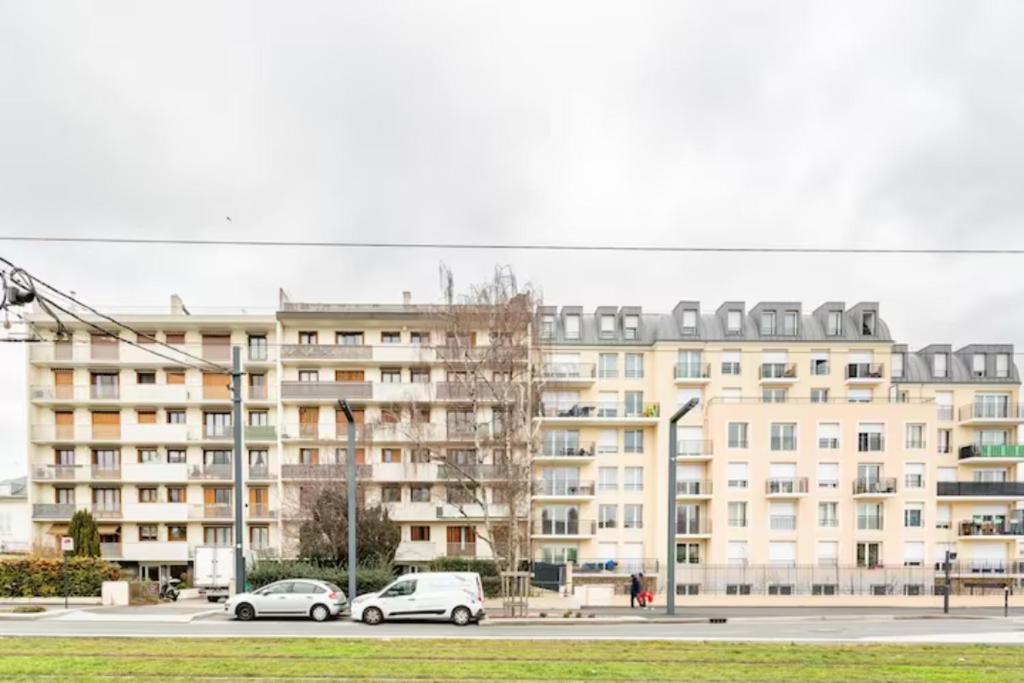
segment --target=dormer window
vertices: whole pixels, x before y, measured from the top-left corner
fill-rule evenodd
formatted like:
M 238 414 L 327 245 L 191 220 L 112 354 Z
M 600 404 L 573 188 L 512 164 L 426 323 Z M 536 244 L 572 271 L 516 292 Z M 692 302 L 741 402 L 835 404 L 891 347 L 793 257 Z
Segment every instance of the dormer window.
M 799 312 L 795 311 L 787 311 L 784 313 L 783 324 L 783 334 L 790 336 L 794 336 L 798 334 L 799 330 Z
M 555 336 L 555 316 L 551 314 L 546 314 L 542 316 L 541 325 L 541 338 L 550 339 Z
M 984 354 L 977 353 L 972 355 L 972 375 L 975 377 L 985 377 L 985 367 L 986 363 Z
M 945 354 L 935 354 L 933 357 L 933 376 L 937 378 L 943 378 L 947 377 L 947 358 Z
M 862 335 L 867 336 L 874 336 L 876 328 L 876 314 L 872 311 L 864 311 L 862 314 Z
M 578 340 L 580 337 L 580 315 L 569 315 L 565 317 L 565 338 L 568 340 Z
M 731 310 L 727 312 L 727 318 L 726 331 L 730 334 L 739 334 L 742 330 L 742 312 L 737 310 Z
M 826 334 L 829 336 L 841 336 L 843 333 L 843 311 L 828 311 Z
M 600 315 L 600 324 L 599 335 L 601 339 L 613 339 L 615 336 L 615 316 L 610 314 Z
M 623 338 L 629 340 L 635 340 L 639 338 L 639 316 L 635 315 L 624 315 L 623 330 Z
M 776 315 L 774 311 L 767 311 L 762 313 L 760 317 L 761 329 L 761 335 L 775 335 L 777 330 L 776 323 Z
M 904 370 L 904 354 L 900 353 L 893 353 L 891 359 L 891 374 L 893 378 L 902 378 Z
M 995 376 L 998 378 L 1009 378 L 1009 354 L 1001 353 L 995 355 Z
M 684 310 L 682 316 L 682 333 L 691 335 L 697 333 L 697 312 L 694 310 Z

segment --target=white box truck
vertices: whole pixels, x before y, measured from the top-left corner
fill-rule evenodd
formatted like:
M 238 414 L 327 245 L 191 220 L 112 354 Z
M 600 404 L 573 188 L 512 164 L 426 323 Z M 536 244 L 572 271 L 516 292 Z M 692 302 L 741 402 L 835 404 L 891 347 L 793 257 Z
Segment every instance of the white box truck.
M 200 596 L 204 596 L 211 602 L 216 602 L 229 596 L 230 583 L 234 578 L 234 548 L 230 546 L 199 546 L 195 548 L 193 567 L 193 586 L 199 590 Z M 240 592 L 245 587 L 239 587 Z

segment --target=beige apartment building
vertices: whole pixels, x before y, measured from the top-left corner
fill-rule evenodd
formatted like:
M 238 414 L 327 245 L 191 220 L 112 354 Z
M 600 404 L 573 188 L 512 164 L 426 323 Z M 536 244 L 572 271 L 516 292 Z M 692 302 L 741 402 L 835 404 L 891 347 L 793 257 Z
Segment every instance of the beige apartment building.
M 577 581 L 617 581 L 640 570 L 663 586 L 666 563 L 677 561 L 677 591 L 682 593 L 761 594 L 869 592 L 930 593 L 946 551 L 958 553 L 954 575 L 965 587 L 1021 580 L 1024 490 L 1019 377 L 1010 345 L 928 346 L 915 352 L 895 342 L 875 303 L 828 302 L 805 314 L 798 302 L 726 303 L 704 314 L 698 302 L 682 301 L 668 314 L 645 313 L 638 307 L 540 307 L 536 319 L 536 347 L 528 360 L 538 381 L 529 523 L 530 554 L 536 561 L 572 566 Z M 413 568 L 441 555 L 489 557 L 489 546 L 478 540 L 484 510 L 466 503 L 448 471 L 429 454 L 439 452 L 485 468 L 489 451 L 473 448 L 445 352 L 446 332 L 434 305 L 297 303 L 282 297 L 276 316 L 192 316 L 178 303 L 169 315 L 122 317 L 137 330 L 225 365 L 231 344 L 245 348 L 246 546 L 261 555 L 294 555 L 310 500 L 326 487 L 342 485 L 347 423 L 338 402 L 348 400 L 358 424 L 357 460 L 364 503 L 383 502 L 403 529 L 397 564 Z M 89 507 L 100 518 L 104 555 L 151 573 L 179 571 L 197 545 L 232 543 L 231 408 L 223 374 L 175 364 L 71 322 L 72 340 L 30 345 L 30 494 L 36 543 L 53 542 L 77 507 Z M 700 401 L 678 426 L 675 548 L 668 553 L 668 418 L 691 397 Z M 469 420 L 494 427 L 499 417 L 484 407 Z M 487 494 L 488 515 L 501 517 L 500 499 Z M 487 345 L 487 330 L 480 329 L 470 343 Z

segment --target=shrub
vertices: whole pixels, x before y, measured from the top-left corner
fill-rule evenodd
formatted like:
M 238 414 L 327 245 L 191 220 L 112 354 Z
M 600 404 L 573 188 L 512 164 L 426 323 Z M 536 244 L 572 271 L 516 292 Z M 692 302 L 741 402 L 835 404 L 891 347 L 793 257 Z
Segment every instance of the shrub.
M 491 577 L 500 578 L 497 566 L 495 562 L 491 560 L 478 559 L 458 557 L 439 557 L 431 562 L 429 566 L 430 571 L 445 572 L 477 572 L 482 578 Z M 500 579 L 499 584 L 500 589 Z
M 22 605 L 14 607 L 11 611 L 14 613 L 38 613 L 45 612 L 46 608 L 42 606 L 34 605 Z
M 0 597 L 59 597 L 64 595 L 64 560 L 30 557 L 0 561 Z M 96 597 L 100 595 L 102 582 L 120 579 L 120 571 L 118 567 L 96 558 L 84 557 L 72 557 L 67 560 L 67 575 L 68 595 L 75 597 Z
M 252 589 L 256 589 L 279 580 L 303 578 L 321 580 L 331 582 L 347 591 L 348 583 L 348 574 L 344 568 L 326 565 L 318 565 L 301 561 L 260 561 L 248 574 L 248 581 Z M 396 577 L 389 568 L 376 568 L 368 567 L 358 569 L 356 577 L 357 590 L 360 594 L 379 591 Z

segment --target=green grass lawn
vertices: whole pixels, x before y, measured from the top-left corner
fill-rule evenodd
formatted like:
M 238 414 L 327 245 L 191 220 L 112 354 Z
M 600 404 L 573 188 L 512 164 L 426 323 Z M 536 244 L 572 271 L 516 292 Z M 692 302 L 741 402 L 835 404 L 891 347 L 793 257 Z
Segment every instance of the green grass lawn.
M 981 646 L 817 645 L 586 641 L 519 641 L 264 639 L 0 638 L 0 680 L 108 681 L 115 680 L 171 681 L 299 680 L 534 681 L 699 681 L 877 683 L 894 681 L 1006 683 L 1024 681 L 1024 648 Z

